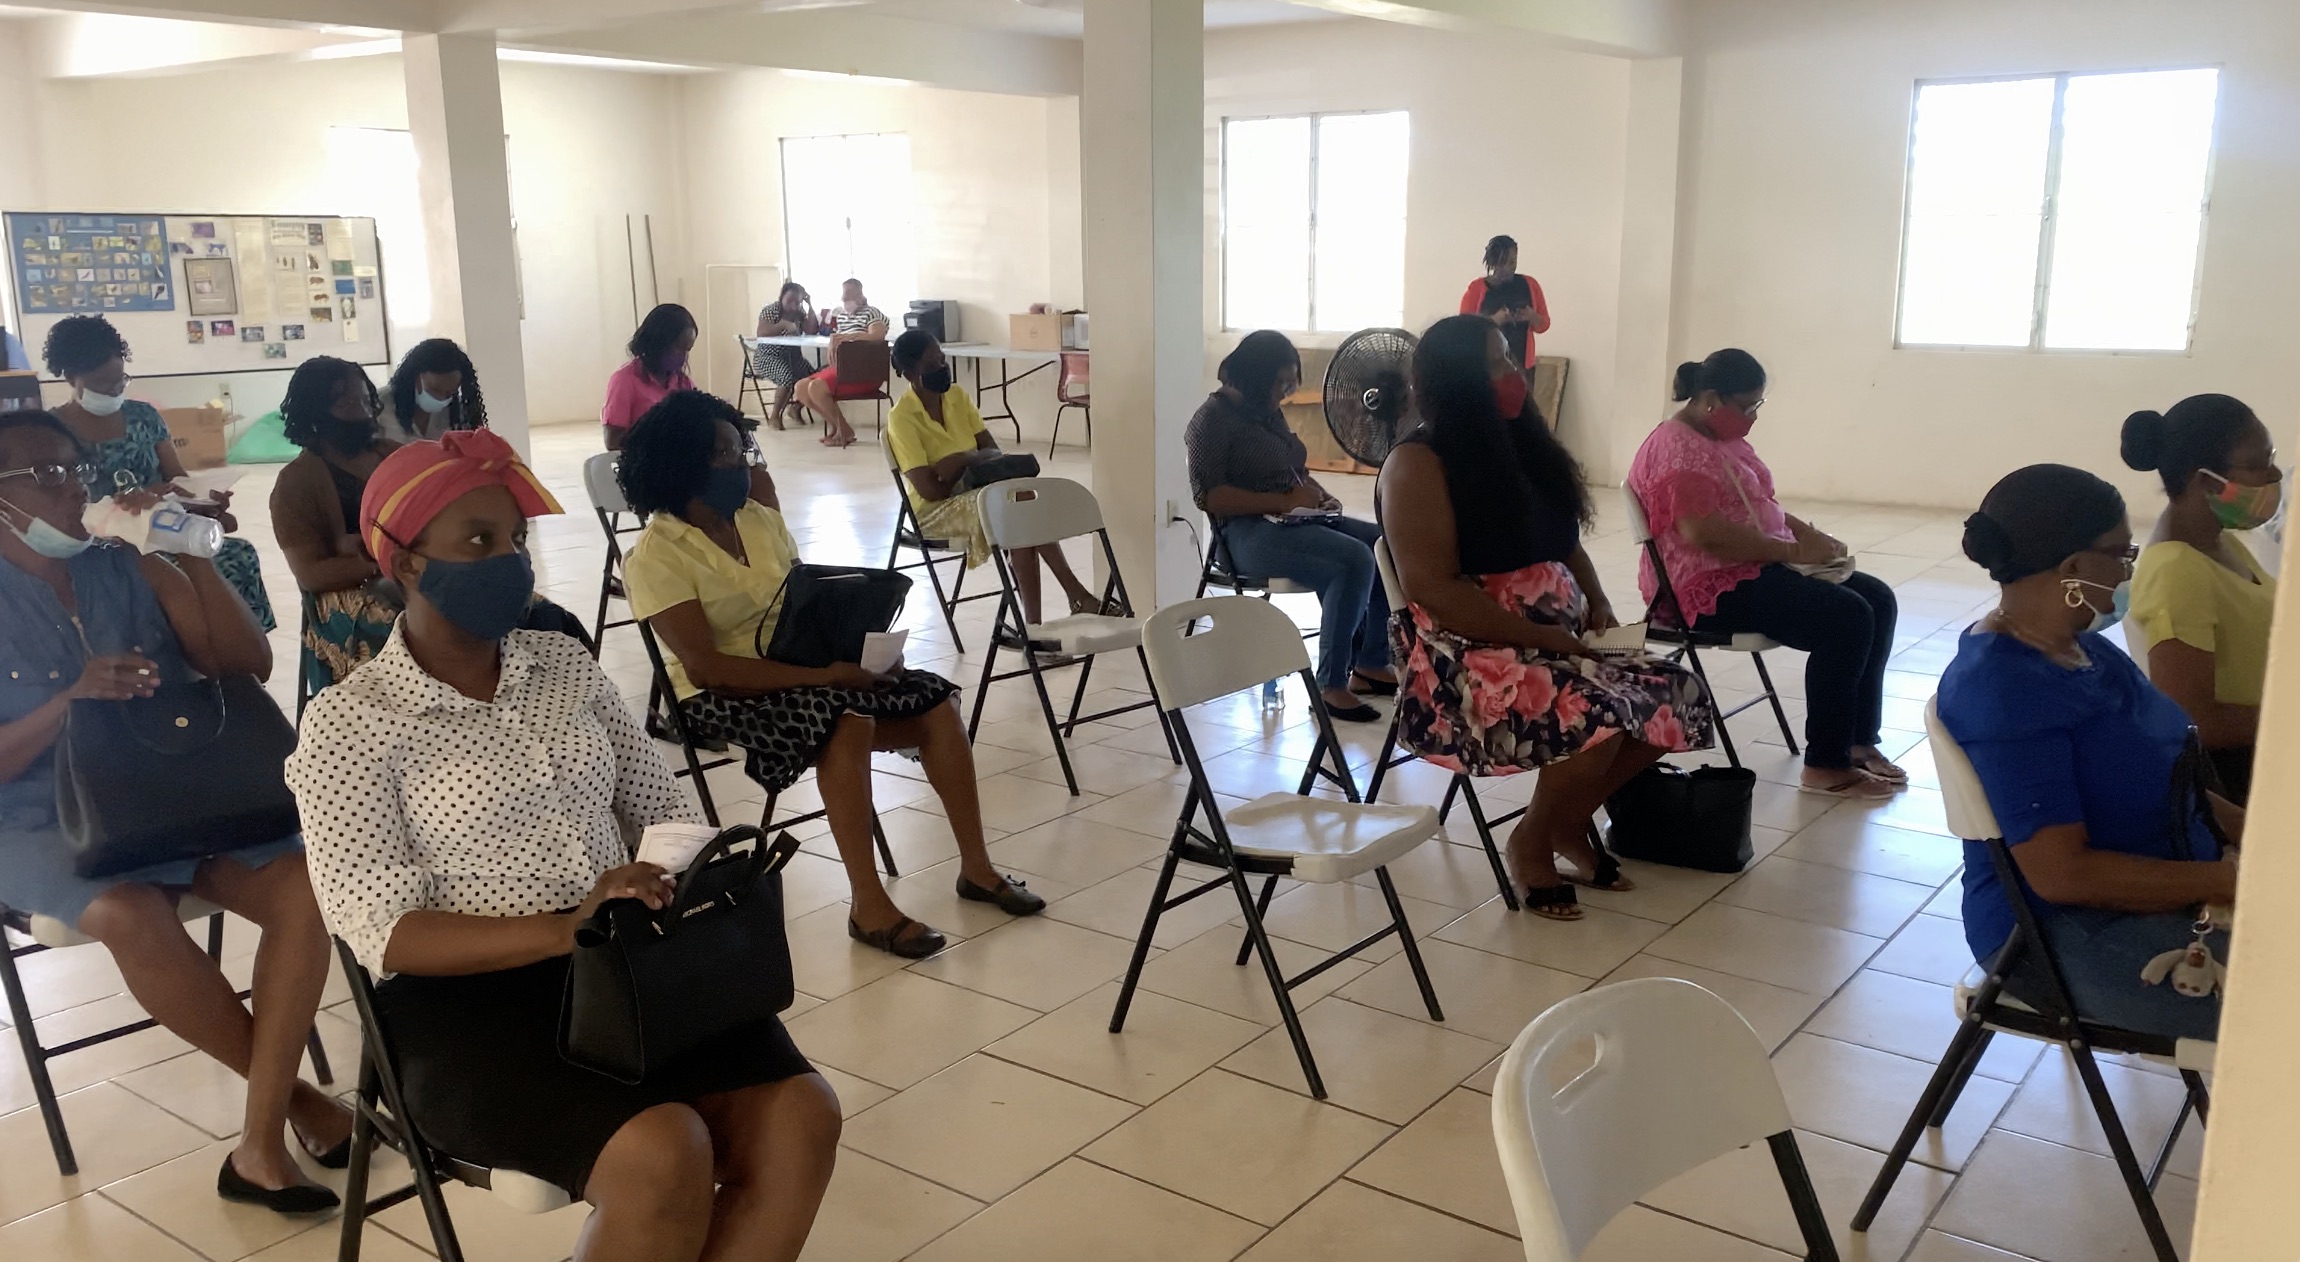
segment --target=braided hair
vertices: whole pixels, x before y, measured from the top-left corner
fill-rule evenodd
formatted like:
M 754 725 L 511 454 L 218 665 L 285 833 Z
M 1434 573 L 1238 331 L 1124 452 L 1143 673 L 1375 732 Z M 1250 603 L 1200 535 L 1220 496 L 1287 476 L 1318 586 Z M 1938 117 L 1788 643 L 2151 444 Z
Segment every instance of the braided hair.
M 454 397 L 450 429 L 467 430 L 485 428 L 488 422 L 485 402 L 475 368 L 467 353 L 452 339 L 434 338 L 417 343 L 405 356 L 386 386 L 391 412 L 404 432 L 414 437 L 424 416 L 416 400 L 423 374 L 459 373 L 461 383 Z

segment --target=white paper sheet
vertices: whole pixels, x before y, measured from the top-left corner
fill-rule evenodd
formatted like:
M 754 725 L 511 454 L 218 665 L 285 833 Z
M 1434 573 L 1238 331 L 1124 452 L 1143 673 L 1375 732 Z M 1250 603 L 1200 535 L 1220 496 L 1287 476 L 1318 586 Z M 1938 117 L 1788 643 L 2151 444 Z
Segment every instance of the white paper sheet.
M 654 863 L 670 873 L 683 872 L 707 844 L 718 835 L 718 830 L 710 825 L 665 822 L 650 825 L 643 830 L 636 857 L 639 862 Z
M 866 633 L 861 655 L 861 667 L 875 674 L 884 674 L 894 669 L 900 662 L 907 639 L 907 629 L 881 633 Z

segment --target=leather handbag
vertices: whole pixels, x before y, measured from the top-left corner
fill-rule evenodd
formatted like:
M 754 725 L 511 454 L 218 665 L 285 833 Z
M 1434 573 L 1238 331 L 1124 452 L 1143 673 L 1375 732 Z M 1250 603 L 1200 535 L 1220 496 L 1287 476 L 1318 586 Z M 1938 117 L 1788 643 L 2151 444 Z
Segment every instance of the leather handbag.
M 1002 454 L 973 462 L 962 471 L 953 489 L 959 493 L 975 490 L 998 482 L 1039 476 L 1041 468 L 1036 456 L 1026 453 Z
M 887 630 L 901 613 L 911 586 L 910 578 L 894 570 L 801 563 L 791 568 L 775 601 L 754 633 L 754 649 L 762 658 L 790 665 L 818 669 L 839 662 L 860 662 L 865 635 Z M 764 646 L 756 641 L 771 621 L 773 633 Z
M 1753 856 L 1751 829 L 1755 773 L 1742 767 L 1701 767 L 1690 770 L 1659 762 L 1638 773 L 1608 799 L 1605 808 L 1612 824 L 1607 837 L 1609 848 L 1623 857 L 1711 872 L 1732 873 L 1741 871 Z
M 798 841 L 785 831 L 770 844 L 755 825 L 722 830 L 681 874 L 672 903 L 658 913 L 636 899 L 609 900 L 578 928 L 564 991 L 558 1045 L 565 1061 L 631 1085 L 721 1036 L 776 1016 L 792 1003 L 795 991 L 783 913 L 780 873 L 798 849 Z
M 56 746 L 54 764 L 59 823 L 79 877 L 101 878 L 161 863 L 204 857 L 290 838 L 301 828 L 297 804 L 284 779 L 284 762 L 296 746 L 296 730 L 276 703 L 252 675 L 165 682 L 150 697 L 123 701 L 75 700 Z

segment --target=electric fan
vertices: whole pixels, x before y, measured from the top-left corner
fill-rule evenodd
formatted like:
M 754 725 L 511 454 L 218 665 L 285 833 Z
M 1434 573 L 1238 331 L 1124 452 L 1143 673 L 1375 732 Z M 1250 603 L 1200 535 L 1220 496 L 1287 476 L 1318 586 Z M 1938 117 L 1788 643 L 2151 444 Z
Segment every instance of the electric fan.
M 1332 356 L 1323 387 L 1324 417 L 1336 442 L 1359 464 L 1378 468 L 1388 455 L 1398 435 L 1411 427 L 1410 364 L 1418 339 L 1404 329 L 1376 328 L 1353 332 Z

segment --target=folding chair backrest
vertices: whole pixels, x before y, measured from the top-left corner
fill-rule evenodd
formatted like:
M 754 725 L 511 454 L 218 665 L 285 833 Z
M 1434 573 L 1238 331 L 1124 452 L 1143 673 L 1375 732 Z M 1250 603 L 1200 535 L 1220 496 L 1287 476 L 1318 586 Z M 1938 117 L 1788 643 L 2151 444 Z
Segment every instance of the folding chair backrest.
M 833 353 L 833 367 L 841 386 L 885 386 L 891 379 L 890 347 L 887 342 L 864 339 L 841 342 Z
M 1394 611 L 1406 608 L 1407 602 L 1402 586 L 1398 578 L 1391 553 L 1386 544 L 1386 538 L 1377 538 L 1373 547 L 1378 576 L 1390 609 Z
M 742 377 L 755 379 L 757 375 L 754 369 L 754 353 L 756 349 L 750 340 L 738 332 L 733 335 L 737 341 Z
M 1172 712 L 1308 670 L 1309 661 L 1300 632 L 1291 617 L 1265 601 L 1239 594 L 1191 600 L 1159 609 L 1144 619 L 1141 635 L 1152 682 L 1161 703 Z M 1212 619 L 1210 628 L 1190 630 L 1201 618 Z
M 996 482 L 981 491 L 980 510 L 991 543 L 1007 551 L 1053 543 L 1103 530 L 1104 520 L 1093 492 L 1078 482 L 1060 478 L 1028 478 Z
M 1969 759 L 1938 717 L 1937 697 L 1927 700 L 1924 716 L 1929 741 L 1944 802 L 1946 821 L 1954 835 L 1962 839 L 1981 841 L 2001 838 L 2002 834 L 1981 782 Z
M 1790 1116 L 1761 1039 L 1727 1002 L 1696 984 L 1672 978 L 1646 978 L 1608 985 L 1564 999 L 1533 1020 L 1514 1041 L 1501 1063 L 1492 1108 L 1494 1136 L 1528 1259 L 1570 1262 L 1623 1208 L 1670 1179 L 1717 1156 L 1790 1129 Z
M 610 452 L 601 452 L 586 458 L 583 471 L 585 487 L 595 507 L 604 513 L 623 513 L 631 511 L 617 477 L 618 454 Z
M 1058 401 L 1065 403 L 1086 403 L 1090 396 L 1090 363 L 1088 353 L 1081 351 L 1061 351 L 1059 355 L 1057 390 Z
M 1621 490 L 1632 540 L 1641 547 L 1650 542 L 1652 534 L 1647 513 L 1635 490 L 1625 482 Z

